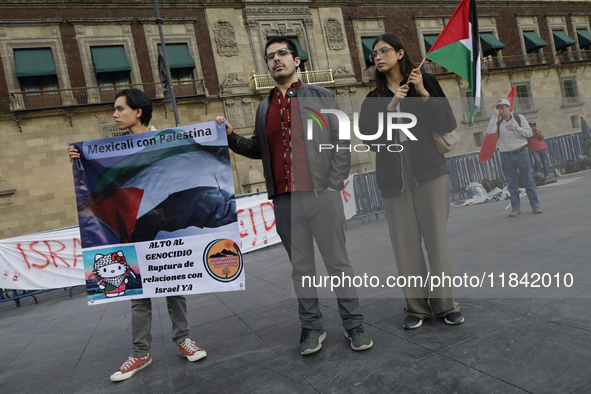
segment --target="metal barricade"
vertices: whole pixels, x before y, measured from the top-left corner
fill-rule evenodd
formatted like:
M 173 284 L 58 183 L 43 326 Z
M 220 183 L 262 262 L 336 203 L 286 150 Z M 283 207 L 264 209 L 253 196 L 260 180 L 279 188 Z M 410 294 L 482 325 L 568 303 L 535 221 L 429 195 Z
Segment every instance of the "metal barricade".
M 32 297 L 37 305 L 38 301 L 36 295 L 52 291 L 59 289 L 31 290 L 25 290 L 3 289 L 0 288 L 0 303 L 11 301 L 15 301 L 16 307 L 20 307 L 20 299 L 26 297 Z M 69 297 L 72 298 L 72 291 L 76 286 L 71 286 L 69 292 Z M 63 288 L 65 292 L 68 288 Z
M 451 156 L 447 157 L 447 164 L 450 171 L 449 177 L 450 181 L 452 201 L 456 197 L 464 194 L 466 186 L 472 182 L 480 182 L 484 179 L 493 180 L 497 179 L 505 181 L 502 169 L 500 154 L 497 148 L 491 160 L 478 164 L 479 152 L 472 152 L 464 154 Z M 544 138 L 548 151 L 550 166 L 550 171 L 557 169 L 562 172 L 564 170 L 567 160 L 577 160 L 582 154 L 582 132 L 575 132 Z M 530 154 L 531 165 L 533 169 L 533 159 Z
M 564 170 L 567 160 L 577 160 L 583 154 L 582 145 L 582 132 L 575 132 L 557 136 L 545 138 L 544 141 L 546 144 L 548 152 L 550 167 L 551 172 L 552 170 L 557 169 L 562 172 Z
M 365 217 L 371 222 L 371 216 L 375 215 L 377 220 L 379 213 L 386 214 L 383 205 L 383 201 L 377 183 L 375 170 L 363 173 L 354 175 L 353 183 L 355 194 L 356 210 L 356 214 L 350 219 L 347 222 L 354 220 L 362 220 L 363 224 L 365 224 Z
M 453 201 L 455 197 L 464 193 L 467 185 L 472 182 L 479 182 L 484 179 L 492 180 L 497 179 L 504 180 L 499 152 L 497 149 L 491 160 L 478 164 L 479 152 L 475 152 L 447 157 L 447 164 L 450 171 L 449 177 L 450 183 L 450 191 Z

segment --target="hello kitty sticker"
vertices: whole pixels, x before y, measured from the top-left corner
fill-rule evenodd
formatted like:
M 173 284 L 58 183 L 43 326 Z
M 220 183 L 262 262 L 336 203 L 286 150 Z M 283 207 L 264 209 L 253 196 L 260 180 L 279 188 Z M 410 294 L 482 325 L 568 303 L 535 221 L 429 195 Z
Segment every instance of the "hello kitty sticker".
M 127 246 L 122 246 L 115 249 L 111 248 L 96 250 L 87 256 L 92 257 L 92 261 L 88 261 L 85 255 L 85 264 L 87 293 L 90 304 L 105 299 L 133 295 L 139 295 L 143 294 L 141 279 L 135 248 Z

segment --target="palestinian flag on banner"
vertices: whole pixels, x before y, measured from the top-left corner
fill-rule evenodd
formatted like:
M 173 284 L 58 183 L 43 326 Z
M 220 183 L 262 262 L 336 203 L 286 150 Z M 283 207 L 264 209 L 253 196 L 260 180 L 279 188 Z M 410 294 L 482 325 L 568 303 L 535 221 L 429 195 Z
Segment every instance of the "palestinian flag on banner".
M 232 171 L 227 146 L 203 146 L 190 139 L 179 139 L 163 148 L 150 145 L 139 152 L 125 157 L 113 163 L 112 159 L 100 160 L 84 160 L 84 168 L 76 170 L 80 185 L 77 191 L 79 198 L 78 205 L 81 239 L 83 248 L 113 244 L 149 241 L 156 239 L 197 234 L 237 222 Z M 155 136 L 158 141 L 162 135 L 180 133 L 180 130 L 163 130 Z
M 469 126 L 473 126 L 473 118 L 479 110 L 481 93 L 481 64 L 479 52 L 479 36 L 476 0 L 462 0 L 439 36 L 426 55 L 427 58 L 455 73 L 467 81 L 474 99 L 471 108 Z

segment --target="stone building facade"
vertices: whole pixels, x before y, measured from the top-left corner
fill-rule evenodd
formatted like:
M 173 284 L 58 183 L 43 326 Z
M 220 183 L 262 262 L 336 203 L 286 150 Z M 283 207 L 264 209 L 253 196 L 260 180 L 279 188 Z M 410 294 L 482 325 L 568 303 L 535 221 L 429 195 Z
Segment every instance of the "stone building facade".
M 152 0 L 37 0 L 32 7 L 18 0 L 4 0 L 0 8 L 0 239 L 78 224 L 71 168 L 65 151 L 69 143 L 107 137 L 118 133 L 111 118 L 114 91 L 128 85 L 144 89 L 155 101 L 153 124 L 158 128 L 174 127 L 173 115 L 160 105 L 162 95 L 158 67 L 159 37 Z M 344 112 L 355 112 L 374 83 L 363 44 L 387 31 L 401 35 L 414 62 L 421 63 L 431 39 L 442 31 L 459 1 L 427 1 L 375 0 L 360 2 L 307 1 L 279 2 L 253 0 L 159 0 L 166 45 L 181 51 L 194 67 L 180 67 L 173 76 L 182 125 L 212 120 L 222 113 L 235 125 L 237 133 L 251 135 L 256 107 L 269 91 L 269 79 L 262 53 L 267 36 L 281 34 L 296 40 L 309 59 L 302 67 L 301 79 L 333 89 Z M 591 104 L 587 92 L 591 84 L 590 26 L 591 1 L 508 1 L 493 0 L 478 3 L 480 32 L 500 41 L 483 57 L 482 80 L 483 107 L 472 128 L 467 124 L 467 83 L 433 63 L 426 63 L 422 71 L 436 74 L 456 113 L 461 141 L 452 154 L 478 151 L 491 115 L 491 105 L 515 87 L 518 93 L 518 111 L 537 124 L 549 136 L 580 130 L 579 114 L 591 120 Z M 231 154 L 237 195 L 264 190 L 261 163 Z M 31 54 L 48 55 L 48 75 L 36 75 L 19 68 L 19 60 Z M 97 54 L 97 47 L 108 48 L 123 57 L 121 69 L 106 72 Z M 354 153 L 352 172 L 373 170 L 375 161 L 370 153 Z

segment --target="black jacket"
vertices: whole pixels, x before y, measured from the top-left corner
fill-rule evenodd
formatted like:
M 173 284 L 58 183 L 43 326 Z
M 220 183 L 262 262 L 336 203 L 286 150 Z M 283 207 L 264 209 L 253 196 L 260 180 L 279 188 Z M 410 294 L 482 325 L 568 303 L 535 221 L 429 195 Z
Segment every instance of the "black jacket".
M 322 191 L 329 187 L 340 191 L 344 186 L 344 181 L 349 175 L 351 161 L 349 147 L 351 141 L 339 140 L 338 123 L 333 115 L 324 115 L 329 131 L 323 130 L 313 121 L 312 139 L 308 140 L 305 133 L 306 154 L 312 183 L 315 191 Z M 266 124 L 267 114 L 270 104 L 270 95 L 274 92 L 274 88 L 257 108 L 254 133 L 251 138 L 246 138 L 233 133 L 228 136 L 228 145 L 234 152 L 252 159 L 262 159 L 268 197 L 272 198 L 274 194 L 274 185 L 271 167 Z M 302 107 L 314 107 L 319 113 L 322 108 L 339 109 L 334 93 L 319 86 L 302 83 L 300 87 L 288 90 L 287 95 L 299 98 L 298 103 L 303 128 L 307 130 L 307 117 L 302 114 Z M 319 151 L 320 144 L 333 144 L 336 149 L 325 149 Z M 292 130 L 292 132 L 305 132 L 302 130 Z M 336 148 L 337 144 L 339 148 L 337 152 Z
M 451 107 L 436 78 L 429 74 L 423 73 L 423 83 L 425 88 L 432 96 L 424 103 L 411 83 L 407 96 L 400 104 L 400 111 L 413 114 L 417 119 L 417 125 L 410 130 L 418 141 L 408 141 L 415 181 L 421 181 L 434 178 L 449 173 L 445 158 L 437 149 L 432 136 L 432 132 L 448 133 L 454 130 L 457 126 Z M 375 134 L 378 129 L 379 111 L 383 113 L 384 131 L 379 139 L 371 141 L 364 141 L 376 154 L 376 172 L 377 182 L 383 197 L 395 197 L 401 194 L 404 186 L 403 175 L 402 153 L 389 152 L 382 146 L 379 150 L 374 144 L 383 144 L 388 145 L 400 142 L 400 130 L 396 129 L 393 135 L 395 141 L 388 141 L 386 130 L 386 108 L 394 95 L 388 88 L 385 93 L 386 97 L 377 98 L 376 90 L 370 92 L 362 105 L 360 117 L 360 130 L 362 134 L 367 135 Z M 400 83 L 405 85 L 407 77 Z M 408 119 L 401 122 L 408 123 Z

